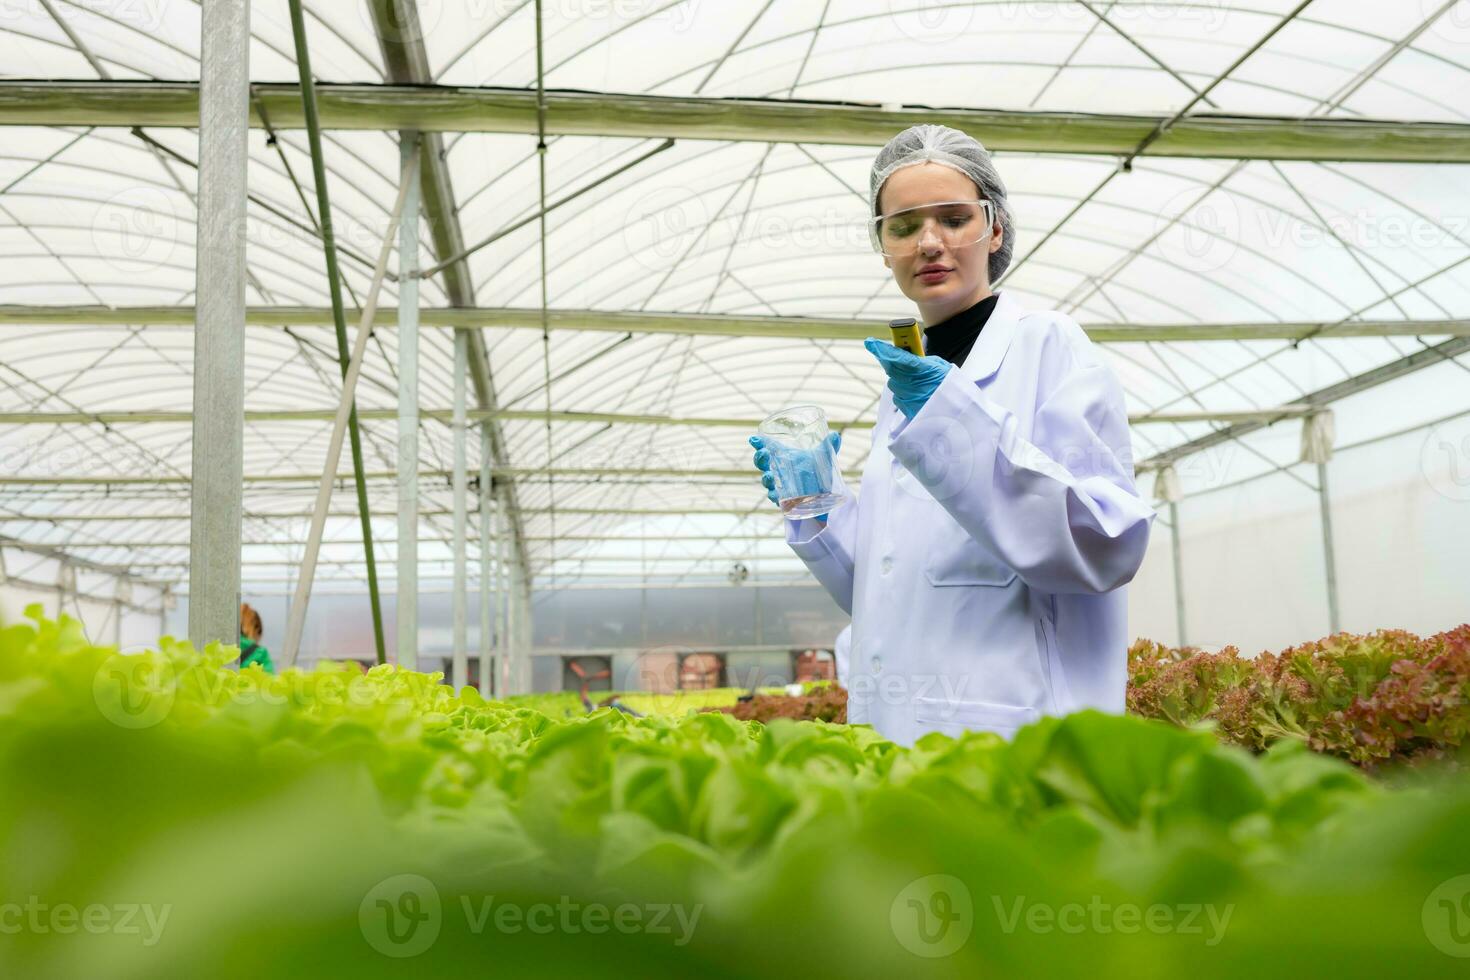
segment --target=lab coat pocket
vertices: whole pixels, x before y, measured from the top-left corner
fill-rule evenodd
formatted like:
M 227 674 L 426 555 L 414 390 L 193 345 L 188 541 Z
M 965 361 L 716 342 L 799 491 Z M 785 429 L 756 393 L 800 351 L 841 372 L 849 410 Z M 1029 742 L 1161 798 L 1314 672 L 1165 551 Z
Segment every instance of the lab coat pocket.
M 925 575 L 930 584 L 936 586 L 986 586 L 1001 587 L 1009 584 L 1017 577 L 1017 573 L 975 541 L 956 524 L 951 532 L 932 545 L 925 561 Z
M 915 720 L 922 726 L 930 726 L 941 731 L 960 729 L 996 732 L 1008 736 L 1021 726 L 1038 720 L 1042 713 L 1035 707 L 1011 705 L 978 701 L 963 701 L 940 698 L 915 697 Z

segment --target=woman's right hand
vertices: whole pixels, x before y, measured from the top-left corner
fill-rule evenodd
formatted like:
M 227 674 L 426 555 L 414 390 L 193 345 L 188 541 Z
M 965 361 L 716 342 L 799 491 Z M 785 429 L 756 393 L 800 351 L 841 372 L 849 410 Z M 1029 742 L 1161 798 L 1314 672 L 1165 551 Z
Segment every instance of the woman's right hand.
M 770 470 L 770 451 L 766 448 L 764 440 L 760 435 L 752 435 L 748 440 L 750 444 L 756 451 L 753 458 L 753 462 L 761 475 L 760 479 L 763 486 L 767 491 L 767 497 L 773 503 L 779 503 L 774 486 L 774 478 Z
M 771 472 L 771 460 L 773 452 L 784 452 L 793 454 L 810 455 L 803 451 L 767 447 L 764 439 L 758 435 L 749 436 L 749 444 L 756 449 L 753 459 L 754 464 L 761 474 L 761 483 L 766 490 L 768 499 L 780 505 L 774 483 L 774 476 Z M 798 496 L 802 490 L 815 493 L 821 489 L 815 485 L 816 466 L 813 461 L 791 460 L 790 470 L 802 476 L 810 474 L 813 479 L 813 485 L 809 487 L 798 487 Z M 839 451 L 841 443 L 841 431 L 834 431 L 829 434 L 828 439 L 831 444 L 834 455 Z M 824 516 L 818 519 L 825 520 Z

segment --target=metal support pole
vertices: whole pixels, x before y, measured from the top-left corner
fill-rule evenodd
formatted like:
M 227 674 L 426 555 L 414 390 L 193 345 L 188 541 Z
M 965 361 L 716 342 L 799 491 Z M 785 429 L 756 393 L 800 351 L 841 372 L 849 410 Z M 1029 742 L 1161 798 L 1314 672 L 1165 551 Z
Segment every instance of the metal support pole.
M 517 605 L 517 581 L 516 564 L 513 555 L 506 568 L 507 581 L 506 618 L 507 640 L 507 655 L 509 670 L 508 693 L 513 694 L 527 693 L 521 685 L 519 621 L 520 617 Z
M 418 616 L 418 407 L 419 231 L 420 189 L 415 168 L 415 178 L 410 181 L 399 226 L 398 333 L 398 423 L 397 442 L 398 476 L 397 524 L 397 654 L 400 667 L 417 670 Z M 418 134 L 411 131 L 400 134 L 401 172 L 407 175 L 418 158 Z
M 533 665 L 534 639 L 534 618 L 531 591 L 531 583 L 528 575 L 523 580 L 525 591 L 525 615 L 524 619 L 525 641 L 525 680 L 527 691 L 532 689 L 534 677 Z
M 1188 645 L 1186 622 L 1186 612 L 1181 550 L 1179 511 L 1177 502 L 1171 501 L 1169 507 L 1175 597 L 1178 646 L 1183 647 Z
M 457 691 L 467 683 L 466 570 L 467 496 L 466 403 L 468 376 L 468 336 L 465 331 L 456 331 L 454 337 L 454 385 L 452 502 L 453 514 L 453 642 L 452 683 Z
M 496 586 L 495 603 L 495 635 L 497 658 L 497 697 L 503 697 L 511 692 L 511 678 L 510 649 L 507 635 L 509 590 L 508 586 L 507 561 L 513 550 L 507 536 L 511 533 L 509 521 L 504 521 L 497 527 L 495 565 Z M 503 499 L 499 502 L 504 505 Z
M 520 647 L 521 689 L 527 693 L 532 693 L 533 683 L 532 656 L 534 636 L 528 577 L 524 566 L 518 566 L 517 588 L 516 600 L 519 607 L 518 627 L 520 634 Z
M 229 645 L 238 641 L 243 470 L 245 291 L 246 267 L 245 236 L 249 111 L 249 0 L 217 0 L 201 8 L 201 58 L 196 257 L 197 324 L 194 339 L 192 457 L 188 636 L 197 648 L 215 640 Z
M 1326 462 L 1318 462 L 1317 466 L 1319 498 L 1320 503 L 1326 577 L 1330 632 L 1335 634 L 1341 631 L 1339 601 L 1337 585 L 1334 540 L 1332 528 L 1327 466 Z
M 528 693 L 523 685 L 520 662 L 522 654 L 520 627 L 521 612 L 518 601 L 518 575 L 516 562 L 512 560 L 507 569 L 509 595 L 507 609 L 507 623 L 511 677 L 510 686 L 511 692 L 517 694 Z
M 318 486 L 307 543 L 301 564 L 301 574 L 289 612 L 283 659 L 285 666 L 294 666 L 298 654 L 317 561 L 344 437 L 355 417 L 355 390 L 371 334 L 379 296 L 408 189 L 416 179 L 418 162 L 416 158 L 410 161 L 406 180 L 402 181 L 381 247 L 343 382 L 323 472 Z M 364 474 L 360 468 L 356 470 L 370 596 L 375 610 L 379 610 L 370 526 L 370 513 L 366 508 Z M 386 662 L 380 619 L 375 616 L 378 663 Z
M 345 384 L 349 369 L 348 342 L 330 201 L 323 154 L 315 88 L 312 74 L 301 0 L 288 0 L 289 4 L 304 114 L 313 168 L 313 178 L 317 194 L 318 212 L 341 371 Z M 360 432 L 354 405 L 348 417 L 358 504 L 367 565 L 367 577 L 372 614 L 377 662 L 386 663 L 386 652 L 378 587 L 372 546 L 371 521 L 366 489 Z M 379 282 L 383 276 L 380 270 L 375 277 Z
M 482 693 L 493 693 L 494 687 L 493 677 L 492 642 L 493 616 L 491 604 L 490 582 L 492 567 L 491 550 L 493 515 L 491 489 L 491 440 L 488 425 L 481 423 L 481 439 L 478 504 L 479 520 L 479 651 L 480 665 L 479 674 Z

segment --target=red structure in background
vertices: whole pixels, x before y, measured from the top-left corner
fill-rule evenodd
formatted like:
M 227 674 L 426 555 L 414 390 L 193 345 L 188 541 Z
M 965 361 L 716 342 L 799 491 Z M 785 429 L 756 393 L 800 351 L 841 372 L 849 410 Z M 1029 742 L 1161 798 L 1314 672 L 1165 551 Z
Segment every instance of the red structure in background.
M 816 681 L 836 681 L 835 657 L 832 651 L 824 649 L 811 649 L 793 654 L 793 669 L 794 681 L 798 683 L 808 683 Z
M 563 690 L 580 692 L 585 699 L 591 690 L 606 691 L 611 689 L 610 679 L 612 675 L 610 657 L 589 655 L 576 657 L 567 657 L 563 659 Z
M 679 687 L 683 690 L 706 690 L 724 686 L 725 668 L 725 657 L 721 654 L 704 652 L 691 654 L 683 657 L 680 663 L 679 674 Z

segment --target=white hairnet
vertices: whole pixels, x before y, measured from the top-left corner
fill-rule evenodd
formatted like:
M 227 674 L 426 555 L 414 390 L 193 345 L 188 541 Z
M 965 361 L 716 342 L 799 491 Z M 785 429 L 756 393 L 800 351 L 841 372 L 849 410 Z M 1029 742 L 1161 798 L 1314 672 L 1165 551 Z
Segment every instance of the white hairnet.
M 949 166 L 970 178 L 977 186 L 981 198 L 991 200 L 1002 227 L 1002 243 L 1000 248 L 989 256 L 989 276 L 993 284 L 1009 266 L 1014 251 L 1014 227 L 1005 187 L 989 153 L 981 143 L 963 132 L 943 125 L 925 124 L 910 127 L 892 138 L 882 149 L 874 161 L 870 177 L 871 212 L 877 217 L 879 194 L 889 175 L 904 167 L 929 162 Z

